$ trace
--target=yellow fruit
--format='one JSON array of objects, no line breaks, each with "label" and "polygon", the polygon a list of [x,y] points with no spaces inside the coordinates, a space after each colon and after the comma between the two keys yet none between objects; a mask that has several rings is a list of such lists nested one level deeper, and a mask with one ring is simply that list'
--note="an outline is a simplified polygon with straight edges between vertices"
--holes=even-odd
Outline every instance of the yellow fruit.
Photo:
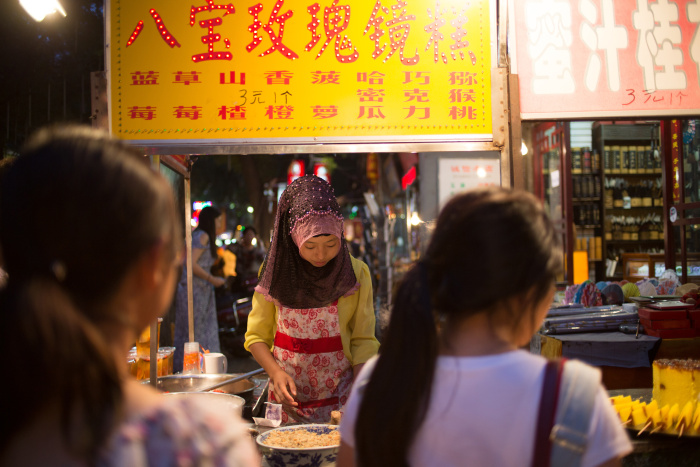
[{"label": "yellow fruit", "polygon": [[646,423],[648,418],[644,409],[643,406],[639,406],[633,409],[631,414],[632,416],[632,425],[636,427],[643,427]]},{"label": "yellow fruit", "polygon": [[688,401],[680,412],[676,426],[676,430],[680,430],[681,424],[686,429],[690,427],[692,419],[693,411],[695,407],[695,401]]}]

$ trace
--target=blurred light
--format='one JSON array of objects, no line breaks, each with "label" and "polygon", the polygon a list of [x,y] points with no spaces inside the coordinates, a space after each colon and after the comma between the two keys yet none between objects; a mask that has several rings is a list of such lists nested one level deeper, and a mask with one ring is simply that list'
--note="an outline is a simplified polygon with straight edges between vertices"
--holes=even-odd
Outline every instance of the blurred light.
[{"label": "blurred light", "polygon": [[422,221],[417,214],[418,213],[414,211],[412,214],[411,219],[410,218],[411,225],[415,226],[419,225]]},{"label": "blurred light", "polygon": [[237,225],[236,230],[239,231],[243,230],[243,226],[241,225]]},{"label": "blurred light", "polygon": [[478,167],[477,172],[478,179],[479,178],[485,178],[486,176],[486,170],[482,167]]},{"label": "blurred light", "polygon": [[224,244],[229,245],[231,244],[231,240],[230,239],[226,239],[225,241],[224,239]]},{"label": "blurred light", "polygon": [[248,206],[247,208],[247,212],[252,214],[254,212],[254,208],[252,206]]},{"label": "blurred light", "polygon": [[253,238],[251,242],[251,243],[253,246],[257,246],[257,239],[255,238]]},{"label": "blurred light", "polygon": [[198,221],[195,219],[191,219],[191,225],[192,227],[196,227],[198,225]]},{"label": "blurred light", "polygon": [[58,0],[19,0],[20,4],[25,10],[35,21],[40,22],[48,15],[57,12],[61,13],[65,18],[66,13]]},{"label": "blurred light", "polygon": [[525,156],[526,155],[528,154],[528,150],[527,146],[524,141],[523,141],[521,145],[521,155]]},{"label": "blurred light", "polygon": [[230,203],[229,208],[229,209],[233,210],[235,208],[235,204],[234,203]]}]

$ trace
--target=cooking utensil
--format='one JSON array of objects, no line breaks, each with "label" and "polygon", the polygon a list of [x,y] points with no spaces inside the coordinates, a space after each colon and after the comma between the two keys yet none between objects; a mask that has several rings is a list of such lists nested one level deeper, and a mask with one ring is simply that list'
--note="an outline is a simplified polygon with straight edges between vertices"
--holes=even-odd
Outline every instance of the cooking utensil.
[{"label": "cooking utensil", "polygon": [[234,377],[230,379],[219,382],[215,384],[198,389],[198,392],[206,392],[241,380],[247,379],[251,377],[264,372],[264,368],[260,368],[250,372],[240,375]]},{"label": "cooking utensil", "polygon": [[[199,392],[212,385],[220,382],[225,383],[237,376],[243,376],[243,374],[204,374],[186,375],[179,374],[158,377],[156,387],[159,391],[171,393],[180,392]],[[225,384],[220,390],[226,393],[238,395],[242,397],[248,402],[252,401],[256,387],[256,383],[250,379],[243,379],[232,383]],[[142,384],[148,384],[148,380],[143,380]]]}]

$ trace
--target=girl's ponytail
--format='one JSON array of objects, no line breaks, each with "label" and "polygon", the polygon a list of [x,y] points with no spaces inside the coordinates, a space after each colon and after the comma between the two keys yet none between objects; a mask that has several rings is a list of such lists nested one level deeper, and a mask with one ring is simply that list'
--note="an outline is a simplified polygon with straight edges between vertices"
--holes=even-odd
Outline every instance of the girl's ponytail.
[{"label": "girl's ponytail", "polygon": [[0,454],[7,449],[15,435],[48,410],[57,410],[65,443],[69,452],[78,458],[94,460],[99,448],[108,436],[117,418],[121,416],[122,394],[117,366],[111,351],[94,324],[81,313],[57,281],[50,279],[29,279],[16,288],[12,276],[6,289],[0,291],[0,355],[4,356],[4,371],[13,376],[13,381],[4,383],[0,403],[0,411],[3,415],[3,422],[0,426]]},{"label": "girl's ponytail", "polygon": [[427,412],[438,351],[438,343],[435,320],[431,308],[431,300],[428,283],[428,264],[421,261],[408,272],[399,287],[393,307],[388,330],[380,349],[380,354],[371,378],[365,388],[355,431],[357,464],[363,467],[374,466],[381,467],[408,466],[407,457],[411,443]]}]

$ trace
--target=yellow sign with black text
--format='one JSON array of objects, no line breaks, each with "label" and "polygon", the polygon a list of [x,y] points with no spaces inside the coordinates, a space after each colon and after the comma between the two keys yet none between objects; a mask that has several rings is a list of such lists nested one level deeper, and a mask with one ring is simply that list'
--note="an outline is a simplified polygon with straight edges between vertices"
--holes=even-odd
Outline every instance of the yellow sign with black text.
[{"label": "yellow sign with black text", "polygon": [[492,140],[491,116],[492,0],[233,0],[108,0],[108,51],[111,132],[125,140],[207,140],[247,142],[287,140],[291,142],[402,141],[419,139],[425,141]]}]

